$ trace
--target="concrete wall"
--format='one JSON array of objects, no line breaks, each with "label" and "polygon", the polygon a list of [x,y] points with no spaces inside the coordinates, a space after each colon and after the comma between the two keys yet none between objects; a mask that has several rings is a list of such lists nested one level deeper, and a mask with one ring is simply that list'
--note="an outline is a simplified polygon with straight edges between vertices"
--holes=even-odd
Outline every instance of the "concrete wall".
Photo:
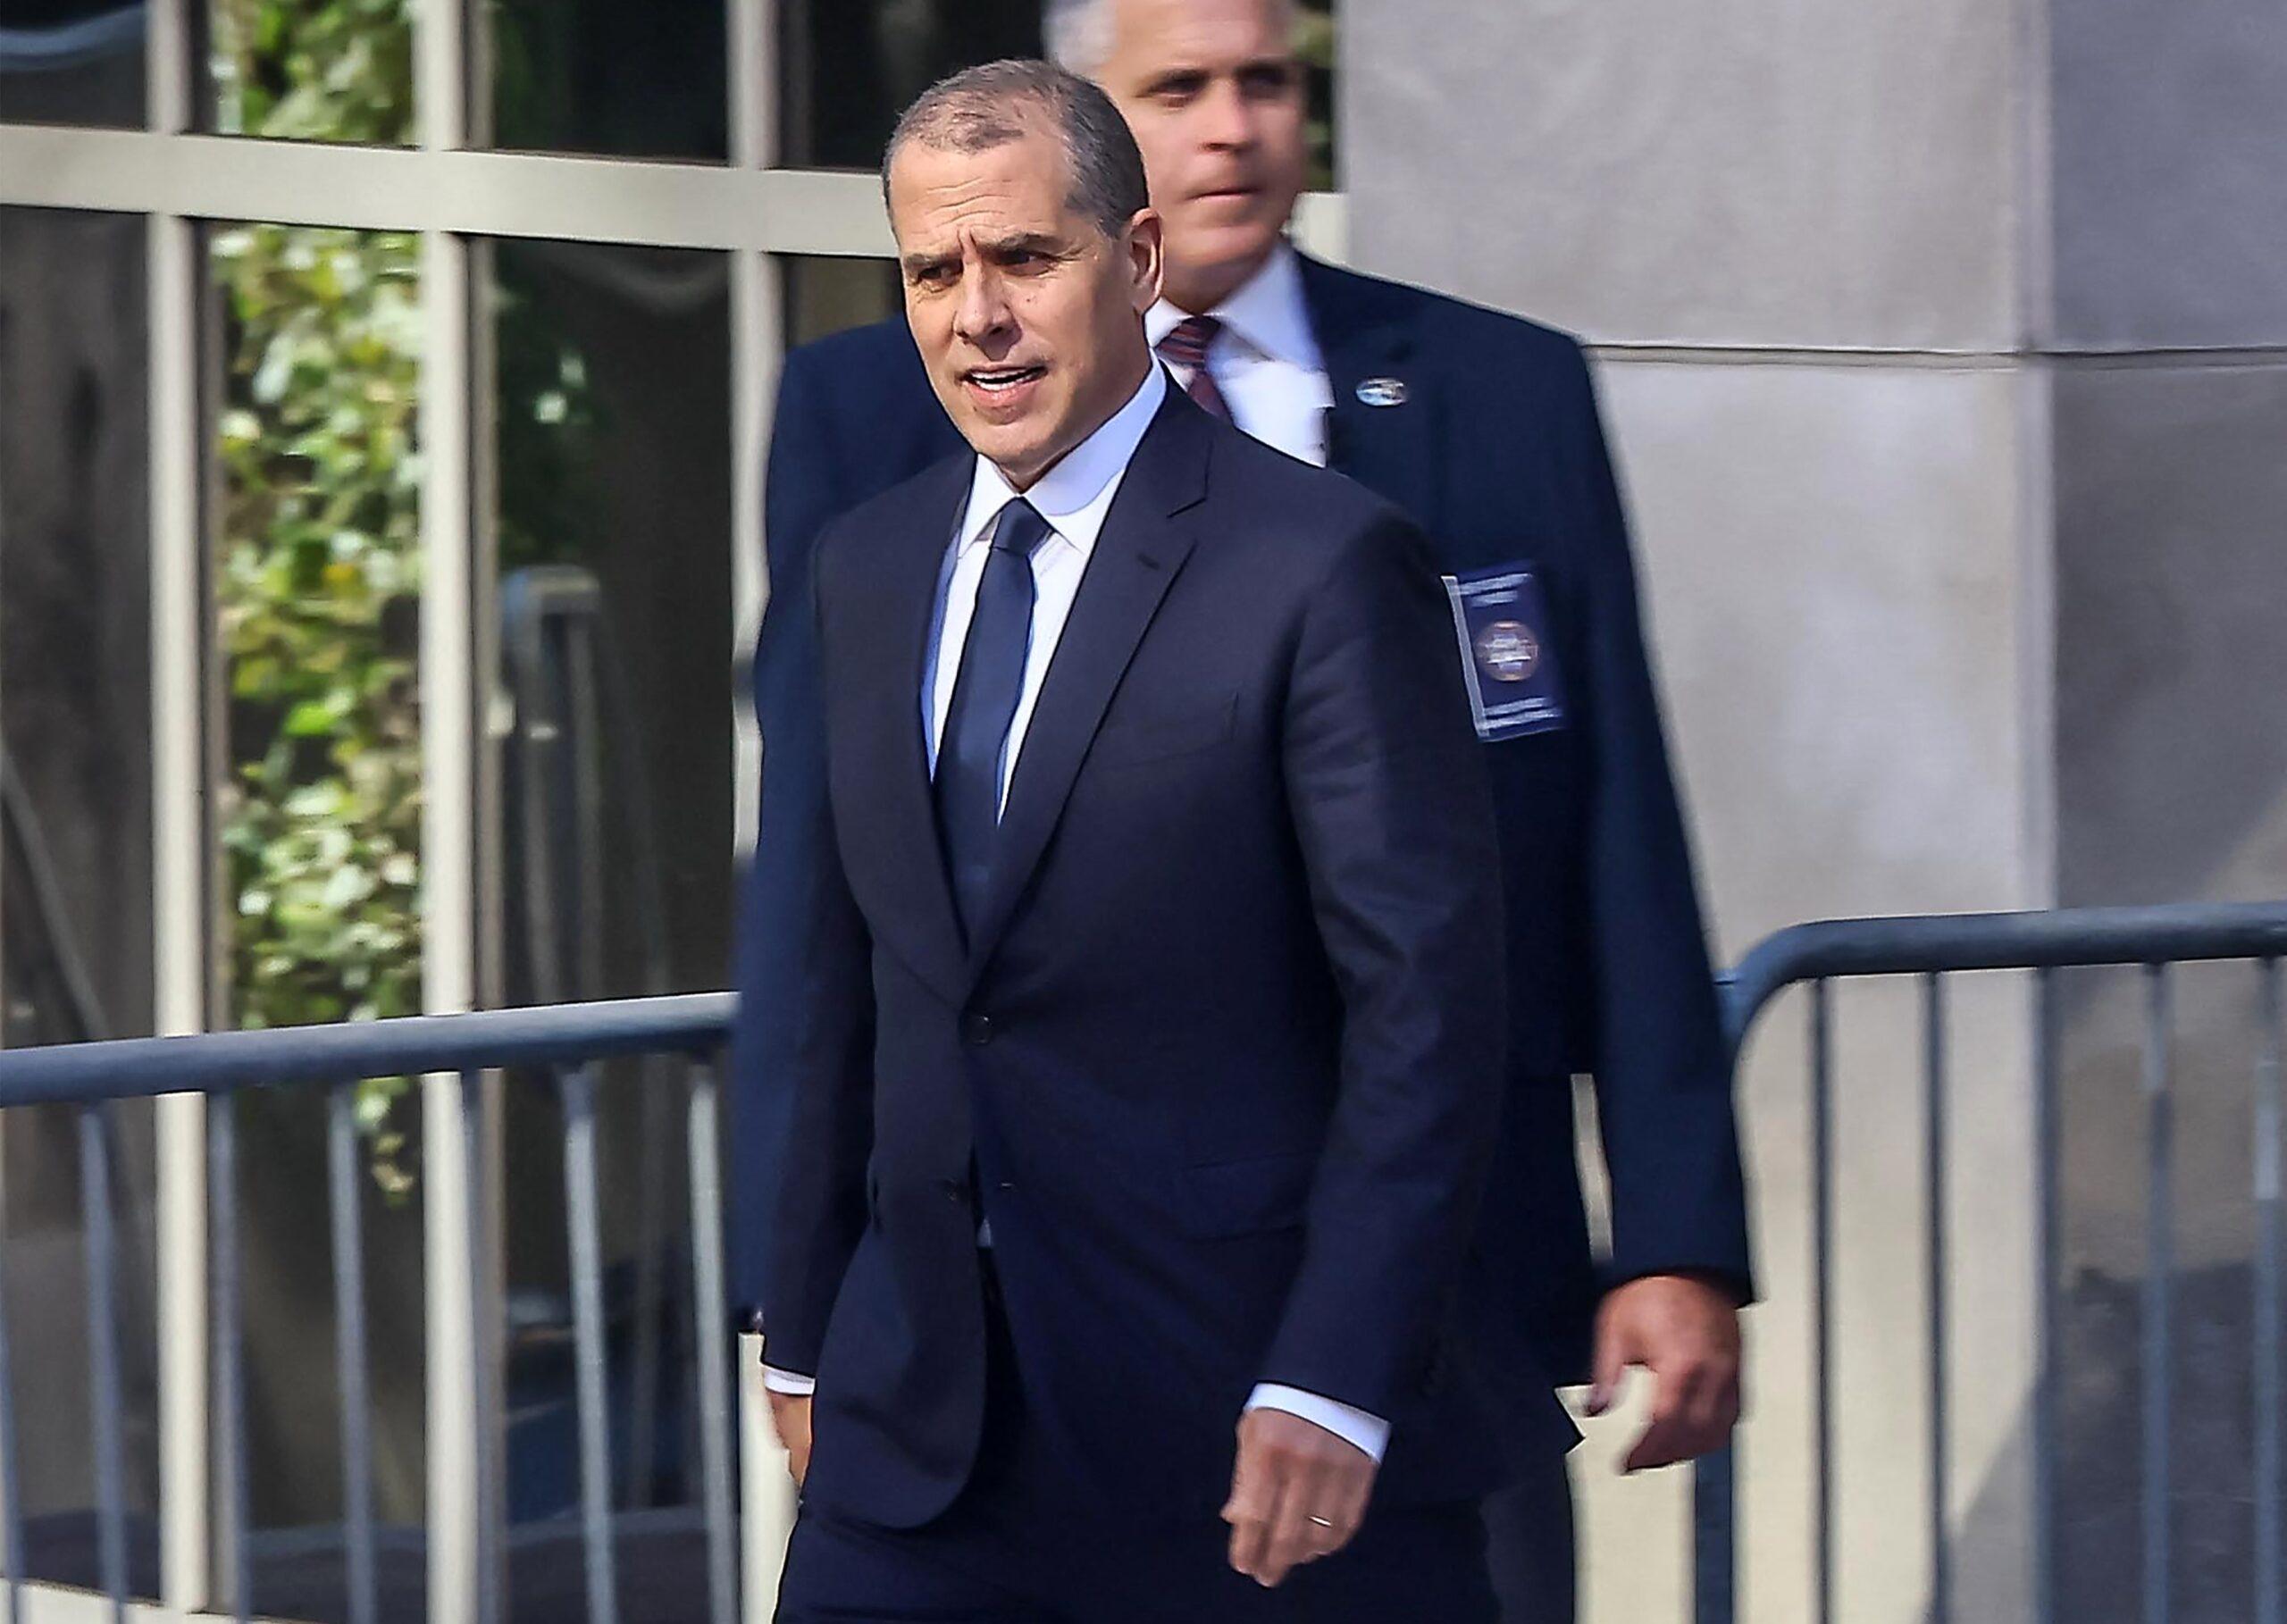
[{"label": "concrete wall", "polygon": [[[1687,0],[1349,0],[1343,15],[1345,152],[1354,263],[1571,327],[1591,340],[1635,517],[1662,676],[1722,957],[1803,917],[2287,894],[2287,26],[2269,0],[1749,1],[1714,8]],[[1928,1346],[1920,1051],[1912,988],[1856,992],[1841,1001],[1836,1308],[1839,1618],[1918,1620],[1928,1606]],[[1950,1043],[1953,1413],[1946,1436],[1956,1618],[2028,1616],[2032,1158],[2025,989],[1998,979],[1960,988]],[[2140,989],[2132,973],[2073,980],[2064,997],[2067,1453],[2059,1560],[2075,1571],[2061,1617],[2132,1617],[2140,1584],[2132,1438],[2145,1226]],[[2247,1520],[2214,1512],[2245,1501],[2252,978],[2235,967],[2181,978],[2174,1216],[2181,1235],[2178,1617],[2246,1616]],[[1777,1010],[1742,1082],[1769,1302],[1754,1317],[1755,1417],[1745,1435],[1747,1618],[1809,1618],[1809,1173],[1799,1010]],[[1602,1426],[1581,1457],[1592,1620],[1667,1618],[1686,1591],[1682,1482],[1613,1485],[1601,1469],[1628,1429]]]}]

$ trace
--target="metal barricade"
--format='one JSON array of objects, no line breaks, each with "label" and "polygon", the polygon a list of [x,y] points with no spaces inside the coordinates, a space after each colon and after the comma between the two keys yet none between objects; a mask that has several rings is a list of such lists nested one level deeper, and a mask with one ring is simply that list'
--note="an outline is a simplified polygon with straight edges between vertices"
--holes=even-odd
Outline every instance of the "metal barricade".
[{"label": "metal barricade", "polygon": [[[208,1120],[214,1387],[218,1491],[230,1547],[234,1617],[250,1618],[249,1479],[241,1306],[241,1243],[236,1212],[237,1139],[229,1099],[251,1087],[328,1087],[328,1189],[335,1283],[348,1604],[356,1624],[378,1619],[369,1379],[355,1088],[361,1078],[458,1073],[470,1112],[487,1070],[542,1067],[563,1087],[566,1226],[574,1294],[582,1552],[590,1624],[614,1624],[620,1615],[616,1581],[597,1176],[595,1065],[616,1057],[680,1056],[687,1064],[693,1301],[704,1306],[725,1302],[721,1187],[721,1093],[712,1061],[726,1034],[734,1000],[720,994],[389,1020],[355,1025],[57,1046],[0,1053],[0,1106],[65,1105],[79,1111],[99,1570],[113,1619],[124,1620],[129,1600],[115,1222],[108,1195],[113,1147],[105,1106],[113,1101],[192,1092],[215,1098]],[[733,1516],[732,1353],[727,1337],[700,1335],[696,1351],[708,1605],[710,1624],[735,1624],[739,1536]],[[0,1304],[0,1541],[12,1618],[23,1618],[26,1542],[7,1318]],[[497,1494],[480,1494],[478,1621],[503,1620],[498,1573],[507,1539]],[[468,1250],[471,1285],[487,1278],[480,1135],[470,1132]],[[468,1380],[480,1394],[494,1388],[481,1336]],[[498,1440],[479,1427],[479,1479],[495,1469]]]},{"label": "metal barricade", "polygon": [[[2171,1279],[2171,966],[2201,961],[2252,960],[2266,1029],[2255,1079],[2255,1538],[2257,1624],[2282,1624],[2282,1287],[2287,1256],[2278,1151],[2283,1126],[2281,958],[2287,958],[2287,904],[2095,910],[1833,922],[1797,926],[1763,942],[1725,982],[1734,1065],[1762,1012],[1787,987],[1808,986],[1809,1279],[1770,1284],[1773,1293],[1802,1292],[1812,1326],[1814,1616],[1831,1619],[1834,1595],[1834,983],[1873,976],[1920,979],[1922,1187],[1930,1212],[1925,1281],[1933,1324],[1924,1378],[1932,1464],[1925,1500],[1932,1620],[1948,1619],[1952,1549],[1944,1431],[1954,1383],[1948,1351],[1948,977],[1973,970],[2022,970],[2031,974],[2037,1371],[2032,1398],[2035,1624],[2057,1620],[2052,1561],[2057,1447],[2058,1067],[2055,973],[2073,967],[2141,967],[2145,985],[2142,1082],[2148,1185],[2140,1436],[2145,1624],[2168,1619]],[[487,1070],[544,1068],[562,1084],[566,1242],[572,1263],[582,1558],[591,1624],[618,1620],[597,1183],[595,1067],[618,1056],[679,1057],[687,1066],[694,1302],[725,1303],[720,1084],[714,1068],[734,1006],[725,993],[406,1019],[335,1026],[61,1046],[0,1053],[0,1106],[65,1105],[79,1111],[100,1574],[114,1618],[124,1620],[128,1598],[116,1222],[107,1198],[114,1154],[107,1104],[178,1092],[227,1098],[254,1087],[328,1087],[328,1182],[337,1318],[348,1605],[358,1624],[379,1617],[355,1086],[364,1077],[458,1074],[470,1112]],[[239,1327],[242,1286],[232,1114],[223,1108],[208,1118],[214,1429],[222,1522],[232,1544],[236,1617],[250,1617],[246,1377]],[[733,1401],[729,1337],[701,1335],[696,1352],[708,1619],[730,1624],[738,1617],[739,1537],[733,1486]],[[1738,1615],[1737,1461],[1729,1453],[1698,1464],[1694,1482],[1694,1615],[1699,1624],[1730,1624]],[[13,1612],[21,1605],[26,1541],[7,1318],[0,1302],[0,1547]],[[507,1536],[497,1494],[481,1494],[479,1624],[505,1618],[498,1576]],[[471,1200],[467,1243],[471,1284],[485,1278],[482,1201]],[[481,1135],[468,1132],[470,1190],[482,1189]],[[482,1337],[467,1380],[490,1391]],[[479,1432],[480,1476],[498,1441]]]},{"label": "metal barricade", "polygon": [[[1954,1377],[1948,1356],[1949,1236],[1944,1196],[1948,1168],[1948,977],[1967,971],[2031,972],[2035,1265],[2040,1281],[2032,1405],[2032,1620],[2050,1624],[2057,1619],[2054,1545],[2058,1447],[2058,1037],[2055,973],[2080,967],[2141,967],[2145,987],[2142,1076],[2147,1184],[2140,1405],[2142,1620],[2162,1624],[2170,1617],[2171,1302],[2175,1237],[2172,1210],[2171,966],[2242,959],[2254,964],[2265,1028],[2254,1082],[2255,1251],[2254,1535],[2257,1624],[2281,1624],[2281,1323],[2283,1242],[2280,1171],[2282,1015],[2280,958],[2287,954],[2287,904],[2183,906],[1840,921],[1797,925],[1763,941],[1725,981],[1726,1013],[1735,1070],[1760,1014],[1786,988],[1808,986],[1810,1279],[1771,1284],[1771,1290],[1805,1293],[1812,1325],[1813,1618],[1824,1624],[1835,1615],[1833,983],[1871,977],[1917,976],[1921,984],[1923,1192],[1928,1212],[1925,1286],[1931,1320],[1924,1378],[1929,1434],[1927,1619],[1943,1624],[1951,1618],[1953,1543],[1945,1434]],[[1730,1624],[1738,1612],[1736,1461],[1730,1452],[1697,1464],[1694,1486],[1694,1611],[1698,1624]]]}]

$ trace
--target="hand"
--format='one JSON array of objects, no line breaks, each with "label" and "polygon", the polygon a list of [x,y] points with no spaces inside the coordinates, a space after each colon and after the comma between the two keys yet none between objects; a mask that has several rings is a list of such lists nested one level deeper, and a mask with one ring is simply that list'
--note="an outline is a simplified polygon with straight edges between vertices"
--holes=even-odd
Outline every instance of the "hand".
[{"label": "hand", "polygon": [[1324,1428],[1281,1410],[1259,1408],[1244,1414],[1237,1427],[1238,1447],[1231,1494],[1220,1515],[1233,1528],[1228,1556],[1232,1568],[1268,1587],[1280,1584],[1295,1566],[1337,1552],[1353,1537],[1363,1518],[1378,1469],[1372,1457]]},{"label": "hand", "polygon": [[1597,1319],[1594,1383],[1587,1404],[1588,1414],[1600,1416],[1612,1409],[1629,1366],[1648,1369],[1655,1383],[1652,1419],[1626,1458],[1621,1469],[1629,1473],[1680,1463],[1723,1447],[1741,1412],[1741,1344],[1737,1304],[1730,1293],[1712,1281],[1691,1276],[1672,1275],[1641,1277],[1618,1287],[1604,1298]]},{"label": "hand", "polygon": [[767,1394],[773,1425],[779,1441],[788,1452],[790,1474],[799,1490],[806,1478],[812,1450],[812,1399],[807,1395],[792,1395],[772,1392]]}]

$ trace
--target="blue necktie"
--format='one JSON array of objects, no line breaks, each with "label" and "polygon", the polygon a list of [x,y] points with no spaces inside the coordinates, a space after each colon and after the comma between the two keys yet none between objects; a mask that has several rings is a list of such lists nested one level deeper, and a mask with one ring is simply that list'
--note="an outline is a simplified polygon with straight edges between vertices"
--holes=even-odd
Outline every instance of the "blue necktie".
[{"label": "blue necktie", "polygon": [[1019,498],[1003,509],[990,544],[937,754],[934,790],[939,832],[963,930],[970,929],[980,914],[992,877],[1000,821],[1001,766],[1008,737],[1020,699],[1030,640],[1035,591],[1031,559],[1051,529],[1029,503]]}]

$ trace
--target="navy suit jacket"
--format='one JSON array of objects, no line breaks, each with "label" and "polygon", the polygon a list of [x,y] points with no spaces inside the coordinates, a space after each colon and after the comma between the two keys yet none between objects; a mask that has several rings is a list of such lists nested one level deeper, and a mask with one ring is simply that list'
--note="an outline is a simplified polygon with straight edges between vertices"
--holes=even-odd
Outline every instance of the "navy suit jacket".
[{"label": "navy suit jacket", "polygon": [[[1336,401],[1328,425],[1331,465],[1412,515],[1449,573],[1529,561],[1542,584],[1565,716],[1562,727],[1485,747],[1504,851],[1511,962],[1509,1092],[1477,1246],[1470,1297],[1485,1355],[1497,1369],[1532,1368],[1551,1383],[1587,1377],[1595,1306],[1611,1284],[1652,1273],[1697,1270],[1752,1291],[1742,1179],[1729,1073],[1689,855],[1645,649],[1627,529],[1585,357],[1571,337],[1520,319],[1303,259],[1304,294]],[[770,455],[767,515],[774,601],[805,602],[816,538],[831,519],[959,448],[901,321],[830,336],[788,356]],[[750,873],[736,983],[743,994],[734,1051],[733,1298],[742,1310],[760,1302],[768,1196],[783,1140],[783,1092],[758,1072],[758,1034],[786,1017],[797,979],[756,925],[788,905],[769,866]],[[813,779],[822,771],[815,648],[805,615],[767,616],[754,674],[769,779]],[[1609,1256],[1592,1257],[1577,1163],[1571,1076],[1591,1075],[1613,1208]],[[1359,386],[1388,378],[1404,386],[1400,405],[1367,406]],[[765,845],[803,836],[764,823]]]},{"label": "navy suit jacket", "polygon": [[763,1302],[771,1362],[817,1377],[811,1499],[882,1526],[915,1526],[942,1513],[968,1479],[981,1437],[987,1380],[976,1228],[985,1219],[1033,1426],[1135,1516],[1211,1518],[1229,1486],[1236,1419],[1256,1381],[1284,1383],[1389,1418],[1395,1429],[1379,1494],[1445,1500],[1481,1492],[1498,1472],[1483,1412],[1440,1352],[1456,1335],[1460,1279],[1502,1097],[1505,975],[1491,802],[1435,567],[1411,522],[1358,487],[1269,450],[1171,390],[1119,486],[1042,689],[1009,790],[990,893],[963,933],[939,852],[918,701],[942,560],[968,495],[973,458],[958,454],[833,523],[819,544],[811,599],[826,747],[824,787],[766,781],[764,822],[806,837],[765,843],[759,859],[791,905],[758,926],[798,970],[758,1055],[792,1104]]}]

